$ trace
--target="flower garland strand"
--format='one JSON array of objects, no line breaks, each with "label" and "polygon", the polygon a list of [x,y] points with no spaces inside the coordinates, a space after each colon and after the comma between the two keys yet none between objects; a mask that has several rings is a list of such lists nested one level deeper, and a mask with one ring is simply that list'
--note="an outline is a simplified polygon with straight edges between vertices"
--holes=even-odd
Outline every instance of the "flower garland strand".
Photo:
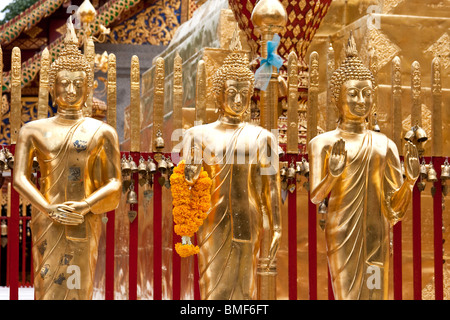
[{"label": "flower garland strand", "polygon": [[190,239],[203,223],[203,220],[206,219],[210,204],[211,197],[210,190],[212,183],[211,179],[208,177],[208,173],[202,169],[198,179],[193,186],[190,186],[185,179],[184,171],[185,167],[185,162],[183,159],[174,169],[170,178],[173,208],[173,220],[175,224],[174,229],[175,233],[182,237],[182,243],[175,243],[175,251],[182,257],[186,257],[199,253],[199,247],[192,244]]}]

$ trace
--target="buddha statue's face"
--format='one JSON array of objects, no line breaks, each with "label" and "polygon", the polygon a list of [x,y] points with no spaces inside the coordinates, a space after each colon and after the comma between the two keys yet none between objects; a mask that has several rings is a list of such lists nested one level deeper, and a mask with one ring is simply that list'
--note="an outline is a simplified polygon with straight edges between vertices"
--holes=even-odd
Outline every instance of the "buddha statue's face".
[{"label": "buddha statue's face", "polygon": [[247,109],[249,105],[250,99],[250,81],[246,80],[247,81],[226,80],[222,94],[222,105],[224,113],[233,116],[241,116]]},{"label": "buddha statue's face", "polygon": [[370,114],[373,102],[373,88],[372,81],[368,80],[348,80],[342,84],[340,94],[339,108],[343,119],[364,121]]},{"label": "buddha statue's face", "polygon": [[87,99],[88,89],[86,71],[74,71],[62,70],[57,72],[54,86],[53,90],[54,94],[53,97],[58,107],[58,108],[77,109],[82,108]]}]

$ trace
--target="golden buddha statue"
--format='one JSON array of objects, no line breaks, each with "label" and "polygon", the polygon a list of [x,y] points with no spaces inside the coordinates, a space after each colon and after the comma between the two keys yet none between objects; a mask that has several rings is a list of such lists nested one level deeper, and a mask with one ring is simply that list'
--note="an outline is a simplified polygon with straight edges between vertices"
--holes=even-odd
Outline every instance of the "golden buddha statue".
[{"label": "golden buddha statue", "polygon": [[[92,299],[93,289],[93,280],[98,252],[98,243],[101,232],[101,214],[115,209],[119,201],[121,189],[120,156],[118,136],[114,128],[101,121],[83,116],[83,109],[92,83],[90,65],[77,47],[78,41],[72,24],[69,18],[65,46],[59,56],[52,64],[50,70],[50,93],[59,110],[54,117],[27,122],[20,130],[16,147],[14,170],[14,186],[21,195],[30,201],[33,207],[31,226],[33,241],[34,282],[35,298],[55,300]],[[39,190],[31,181],[33,159],[36,155],[41,174]]]},{"label": "golden buddha statue", "polygon": [[[256,289],[257,265],[266,271],[274,265],[281,234],[280,207],[280,181],[278,173],[278,145],[275,136],[266,129],[243,121],[243,116],[249,107],[254,87],[254,76],[249,67],[248,58],[234,49],[226,58],[213,77],[213,89],[220,113],[218,120],[208,124],[194,126],[184,133],[182,155],[185,162],[185,177],[188,183],[195,183],[202,167],[212,180],[211,193],[211,206],[207,216],[197,233],[199,249],[199,279],[201,299],[220,300],[256,299]],[[263,233],[270,236],[269,245],[266,251],[260,250]]]},{"label": "golden buddha statue", "polygon": [[340,67],[333,73],[331,85],[334,100],[339,110],[339,117],[337,129],[318,135],[309,142],[311,201],[318,204],[328,197],[328,216],[325,228],[328,261],[335,299],[388,299],[389,247],[389,228],[403,218],[411,198],[413,186],[419,175],[419,158],[416,146],[407,141],[405,148],[405,164],[406,178],[403,180],[398,150],[394,142],[381,133],[367,129],[367,119],[372,109],[375,85],[373,75],[363,64],[359,58],[353,36],[351,36],[346,51],[346,58]]}]

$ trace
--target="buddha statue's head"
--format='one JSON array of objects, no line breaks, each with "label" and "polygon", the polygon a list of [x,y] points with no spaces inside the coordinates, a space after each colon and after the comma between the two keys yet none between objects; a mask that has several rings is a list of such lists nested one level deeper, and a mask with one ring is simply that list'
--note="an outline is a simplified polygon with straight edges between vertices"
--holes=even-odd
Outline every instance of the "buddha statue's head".
[{"label": "buddha statue's head", "polygon": [[331,89],[334,101],[339,111],[339,122],[345,119],[347,120],[366,121],[372,109],[373,101],[373,95],[376,84],[372,72],[365,66],[358,56],[355,41],[351,34],[346,49],[346,57],[340,67],[334,71],[331,80]]},{"label": "buddha statue's head", "polygon": [[91,68],[85,57],[78,48],[78,40],[72,23],[69,17],[67,25],[67,33],[64,40],[64,47],[55,61],[51,65],[49,72],[49,83],[50,93],[54,102],[59,108],[68,109],[81,109],[85,104],[88,94],[91,89],[92,77]]},{"label": "buddha statue's head", "polygon": [[236,117],[240,117],[245,113],[249,106],[253,94],[255,78],[253,73],[250,69],[248,60],[246,56],[236,51],[232,51],[225,59],[223,64],[216,72],[213,77],[213,91],[219,105],[219,107],[224,114]]}]

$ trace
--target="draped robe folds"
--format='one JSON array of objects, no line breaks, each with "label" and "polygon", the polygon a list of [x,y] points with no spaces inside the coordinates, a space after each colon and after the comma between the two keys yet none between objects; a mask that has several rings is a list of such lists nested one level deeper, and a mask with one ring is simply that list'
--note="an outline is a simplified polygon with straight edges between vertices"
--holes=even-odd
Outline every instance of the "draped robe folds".
[{"label": "draped robe folds", "polygon": [[[396,223],[387,219],[388,215],[385,199],[389,193],[400,188],[402,181],[401,166],[396,145],[384,135],[373,131],[367,131],[364,136],[360,147],[353,158],[348,157],[346,167],[329,194],[328,214],[325,232],[327,253],[335,299],[365,300],[370,299],[388,299],[389,248],[389,231],[390,223]],[[312,149],[319,144],[323,144],[326,152],[322,152],[322,179],[325,173],[325,168],[333,143],[342,136],[337,129],[317,137],[311,141]],[[346,144],[346,149],[354,148],[359,146]]]},{"label": "draped robe folds", "polygon": [[261,162],[267,160],[267,146],[274,138],[270,132],[260,127],[246,123],[242,123],[233,127],[224,128],[222,132],[212,128],[216,123],[194,127],[187,131],[184,137],[184,150],[190,150],[190,146],[197,145],[202,151],[202,166],[212,180],[211,195],[211,206],[207,217],[197,233],[197,242],[200,248],[199,257],[199,278],[201,298],[212,300],[254,299],[256,295],[256,287],[255,283],[257,258],[259,247],[262,223],[262,210],[271,211],[265,207],[270,206],[263,197],[258,167]]},{"label": "draped robe folds", "polygon": [[[31,224],[30,223],[33,239],[33,254],[35,273],[34,279],[36,299],[67,300],[85,300],[92,299],[93,279],[97,260],[98,244],[101,233],[101,216],[90,212],[84,216],[84,221],[81,225],[71,226],[63,225],[49,218],[47,214],[33,209]],[[95,184],[101,181],[101,177],[94,177],[96,170],[92,170],[99,160],[98,155],[102,148],[98,140],[97,133],[102,124],[99,120],[85,118],[80,120],[70,128],[58,153],[51,159],[44,160],[41,170],[40,189],[45,198],[51,203],[62,203],[66,201],[83,201],[97,186]],[[40,151],[36,150],[38,158]]]}]

